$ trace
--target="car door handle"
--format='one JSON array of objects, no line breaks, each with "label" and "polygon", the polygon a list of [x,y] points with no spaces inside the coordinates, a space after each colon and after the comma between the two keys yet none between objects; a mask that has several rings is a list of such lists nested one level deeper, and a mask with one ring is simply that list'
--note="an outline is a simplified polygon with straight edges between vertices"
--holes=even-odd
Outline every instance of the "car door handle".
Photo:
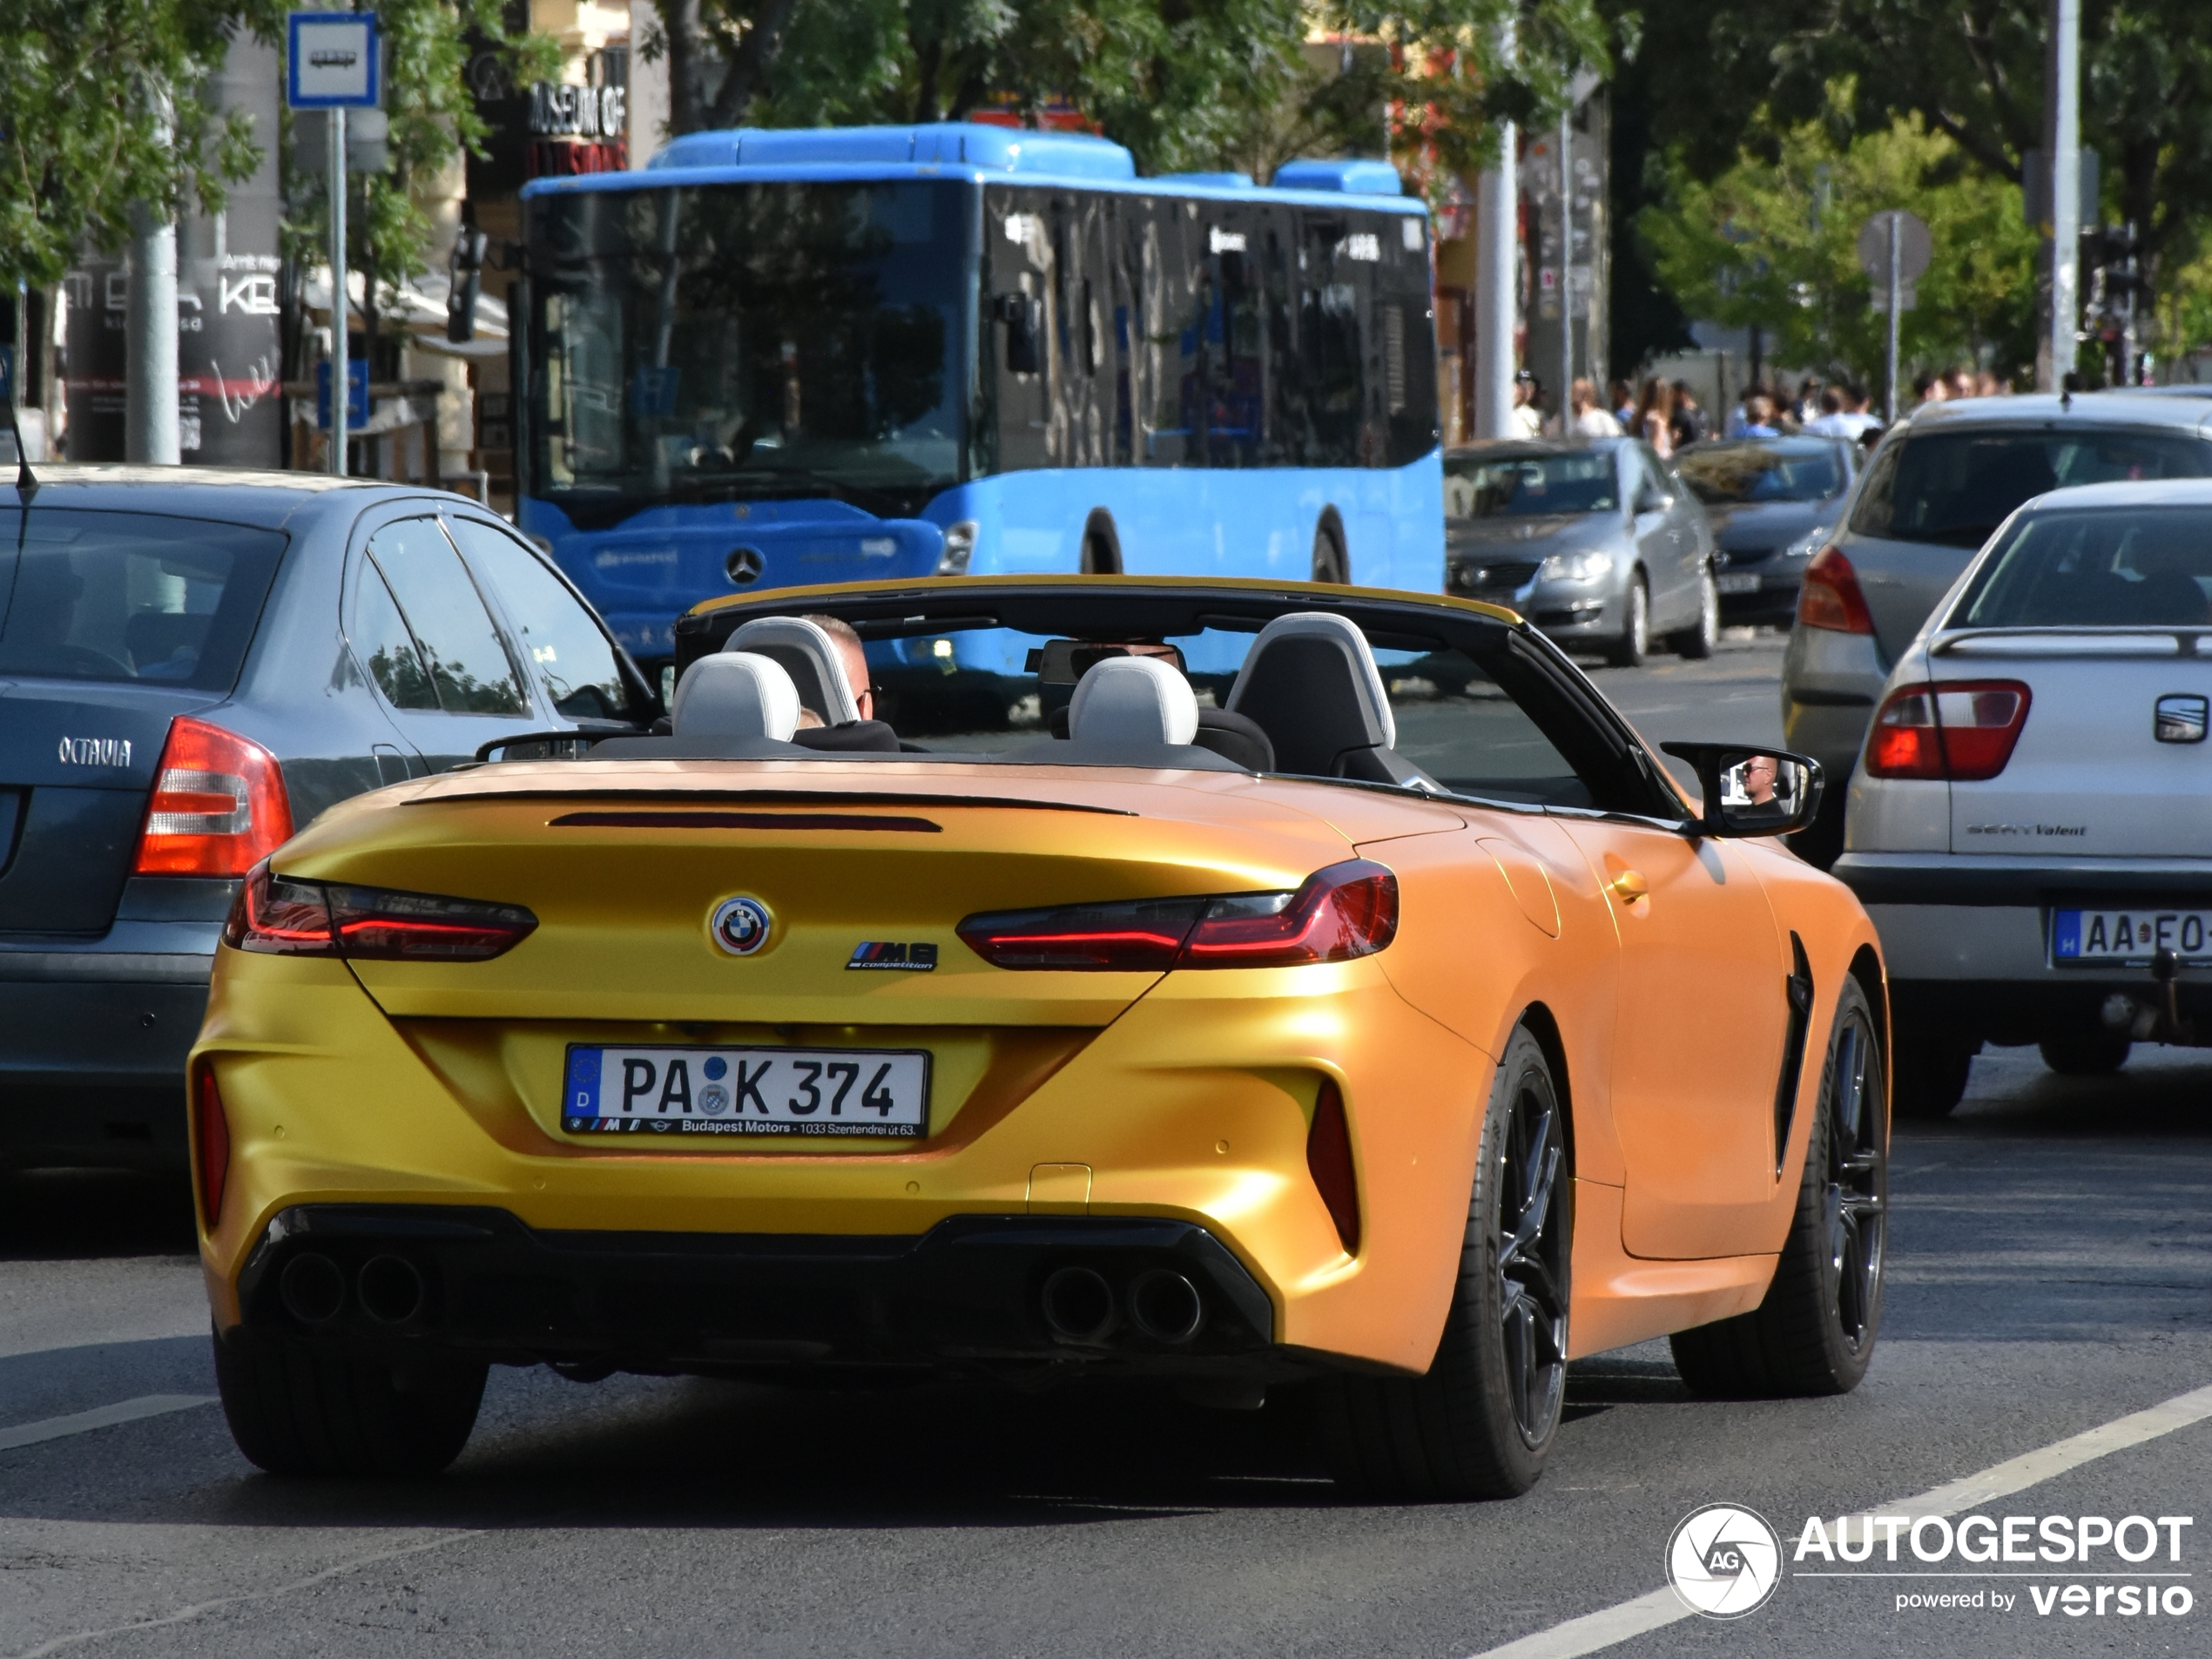
[{"label": "car door handle", "polygon": [[1607,883],[1608,890],[1624,904],[1632,904],[1648,897],[1649,888],[1646,878],[1635,869],[1622,869]]}]

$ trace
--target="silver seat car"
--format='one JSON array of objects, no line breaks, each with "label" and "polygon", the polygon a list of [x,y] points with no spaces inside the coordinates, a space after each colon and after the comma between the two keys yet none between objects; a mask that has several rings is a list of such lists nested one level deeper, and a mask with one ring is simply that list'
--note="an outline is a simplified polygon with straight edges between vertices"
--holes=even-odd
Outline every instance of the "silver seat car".
[{"label": "silver seat car", "polygon": [[2212,481],[2105,484],[2040,495],[2011,517],[1903,653],[1883,688],[1849,797],[1845,848],[1833,872],[1856,890],[1881,934],[1891,980],[1898,1111],[1947,1112],[1963,1092],[1971,1056],[1984,1042],[2037,1044],[2054,1070],[2086,1074],[2119,1068],[2138,1040],[2212,1046]]},{"label": "silver seat car", "polygon": [[1582,441],[1506,441],[1451,448],[1444,455],[1447,592],[1514,608],[1568,651],[1599,654],[1616,666],[1641,664],[1657,637],[1682,657],[1709,657],[1719,636],[1719,601],[1712,574],[1714,537],[1703,506],[1647,444],[1623,437]]},{"label": "silver seat car", "polygon": [[1841,848],[1844,785],[1857,759],[1882,685],[1930,613],[2001,522],[2029,498],[2058,488],[2116,481],[2147,481],[2212,475],[2212,401],[2122,393],[1993,397],[1922,407],[1887,435],[1850,497],[1833,537],[1806,568],[1782,678],[1782,714],[1787,746],[1819,759],[1830,779],[1819,824],[1792,843],[1803,855],[1824,865]]}]

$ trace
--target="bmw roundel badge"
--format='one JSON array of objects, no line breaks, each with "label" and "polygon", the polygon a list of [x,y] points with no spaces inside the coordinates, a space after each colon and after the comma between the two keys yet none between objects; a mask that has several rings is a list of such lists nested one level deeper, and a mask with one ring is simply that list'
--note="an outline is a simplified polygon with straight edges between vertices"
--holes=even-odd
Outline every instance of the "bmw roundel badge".
[{"label": "bmw roundel badge", "polygon": [[752,898],[741,896],[722,900],[712,913],[709,929],[716,946],[725,953],[738,956],[749,956],[760,951],[769,941],[772,926],[772,915],[764,904]]}]

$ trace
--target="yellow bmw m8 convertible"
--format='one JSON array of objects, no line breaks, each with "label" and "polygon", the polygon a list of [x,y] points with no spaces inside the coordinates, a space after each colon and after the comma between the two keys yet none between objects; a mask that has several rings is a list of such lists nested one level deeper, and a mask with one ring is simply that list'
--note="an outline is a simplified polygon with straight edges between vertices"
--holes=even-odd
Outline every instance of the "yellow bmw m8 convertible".
[{"label": "yellow bmw m8 convertible", "polygon": [[1817,809],[1816,765],[1720,743],[1669,745],[1700,780],[1685,791],[1569,660],[1510,612],[1463,601],[1308,584],[1137,577],[990,577],[784,591],[714,603],[683,618],[671,716],[650,733],[512,742],[475,765],[337,806],[252,873],[231,915],[188,1080],[202,1246],[224,1406],[242,1450],[276,1472],[380,1474],[442,1468],[467,1440],[490,1364],[778,1379],[800,1387],[919,1375],[1153,1377],[1217,1404],[1295,1392],[1346,1487],[1383,1495],[1503,1496],[1536,1480],[1557,1432],[1568,1360],[1664,1334],[1689,1386],[1706,1394],[1839,1393],[1864,1373],[1880,1322],[1888,1130],[1885,981],[1875,934],[1853,897],[1777,840]]}]

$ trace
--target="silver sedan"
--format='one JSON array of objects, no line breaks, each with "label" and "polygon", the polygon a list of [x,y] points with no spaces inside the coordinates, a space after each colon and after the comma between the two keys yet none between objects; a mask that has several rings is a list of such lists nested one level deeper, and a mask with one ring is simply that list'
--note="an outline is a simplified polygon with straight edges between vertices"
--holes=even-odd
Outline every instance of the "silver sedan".
[{"label": "silver sedan", "polygon": [[1712,572],[1714,538],[1703,507],[1648,445],[1615,437],[1579,442],[1527,441],[1476,444],[1445,452],[1447,590],[1456,596],[1493,601],[1518,611],[1567,650],[1601,654],[1615,666],[1638,664],[1657,638],[1683,657],[1698,658],[1711,653],[1719,629],[1719,603]]}]

